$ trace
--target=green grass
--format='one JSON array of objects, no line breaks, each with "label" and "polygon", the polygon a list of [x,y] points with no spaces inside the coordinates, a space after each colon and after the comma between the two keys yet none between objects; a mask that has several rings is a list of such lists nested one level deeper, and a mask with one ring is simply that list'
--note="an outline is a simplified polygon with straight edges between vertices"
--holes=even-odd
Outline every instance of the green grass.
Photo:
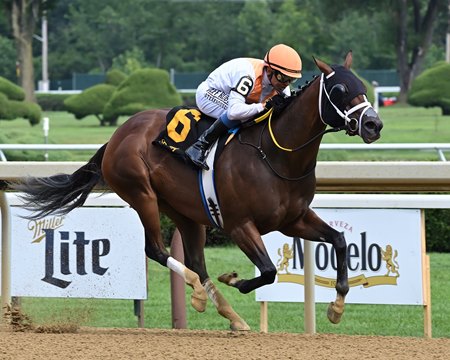
[{"label": "green grass", "polygon": [[[440,108],[432,108],[428,109],[422,108],[399,105],[380,108],[379,114],[384,124],[381,137],[376,143],[448,143],[450,138],[450,116],[442,116]],[[436,151],[401,150],[354,151],[341,150],[332,152],[328,150],[319,152],[319,160],[367,161],[391,161],[408,160],[435,161],[439,159]],[[341,132],[324,135],[322,143],[363,143],[359,137],[350,137]],[[449,157],[450,153],[446,152],[446,156]]]},{"label": "green grass", "polygon": [[[81,120],[77,120],[74,116],[66,112],[48,112],[43,115],[49,118],[50,124],[48,143],[53,144],[102,144],[107,142],[117,127],[104,126],[100,126],[99,120],[92,115]],[[45,142],[42,124],[31,127],[28,122],[22,119],[17,119],[12,121],[0,121],[0,142],[7,143],[44,144]],[[87,161],[96,151],[55,151],[49,151],[49,161]],[[39,157],[32,160],[44,160],[44,155],[43,151],[29,151],[21,152],[32,156],[41,156]],[[6,157],[10,160],[15,160],[14,156],[19,152],[15,150],[5,151]],[[126,117],[119,118],[119,125],[126,121]]]},{"label": "green grass", "polygon": [[[448,143],[450,138],[450,116],[442,116],[440,108],[432,108],[428,109],[398,105],[387,107],[382,107],[379,112],[384,124],[381,138],[377,143]],[[78,121],[71,114],[64,112],[48,112],[43,115],[50,118],[49,144],[101,144],[107,142],[116,128],[112,127],[101,127],[97,118],[90,116]],[[434,161],[438,160],[437,152],[431,151],[392,151],[388,150],[368,151],[350,151],[342,150],[336,151],[322,150],[319,154],[319,160],[357,160],[364,161],[409,160],[427,160]],[[22,119],[18,119],[11,121],[0,121],[0,142],[7,143],[45,143],[41,124],[31,127],[28,122]],[[48,160],[70,160],[87,161],[94,151],[50,151]],[[323,143],[363,143],[359,137],[350,137],[341,132],[324,135]],[[13,160],[15,151],[7,151],[7,158]],[[119,125],[127,120],[126,116],[119,119]],[[38,152],[43,161],[43,152]],[[35,154],[37,152],[27,152]]]},{"label": "green grass", "polygon": [[[326,304],[316,304],[316,325],[318,333],[400,336],[423,337],[423,308],[419,306],[366,305],[347,304],[345,313],[339,325],[332,325],[326,318]],[[133,302],[128,300],[70,299],[22,298],[22,309],[36,324],[40,324],[71,321],[84,326],[107,327],[137,327],[137,320],[133,312]],[[450,337],[450,310],[448,306],[450,275],[448,269],[450,262],[450,254],[431,253],[432,319],[433,337]],[[171,309],[169,271],[154,262],[149,261],[149,298],[145,302],[145,328],[171,328]],[[210,275],[214,279],[223,272],[237,270],[242,278],[248,278],[254,276],[254,267],[240,250],[234,247],[206,248],[206,257]],[[304,315],[302,303],[273,303],[268,304],[269,332],[304,332]],[[235,289],[214,281],[234,309],[248,322],[254,332],[259,330],[260,304],[256,302],[254,293],[243,295]],[[189,329],[228,330],[228,321],[218,315],[210,301],[205,313],[196,313],[189,304],[191,289],[187,287],[186,294],[187,324]]]}]

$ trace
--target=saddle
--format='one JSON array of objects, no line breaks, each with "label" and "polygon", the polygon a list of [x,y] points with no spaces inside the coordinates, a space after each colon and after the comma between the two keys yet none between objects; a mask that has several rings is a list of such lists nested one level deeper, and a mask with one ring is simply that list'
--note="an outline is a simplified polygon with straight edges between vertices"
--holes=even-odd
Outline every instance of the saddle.
[{"label": "saddle", "polygon": [[[203,114],[197,107],[182,106],[173,107],[166,116],[166,127],[152,143],[165,149],[172,153],[178,158],[187,163],[192,164],[185,155],[185,150],[194,143],[206,129],[208,129],[216,119]],[[234,135],[239,131],[265,120],[274,113],[275,117],[291,102],[292,98],[287,98],[283,104],[277,108],[274,108],[256,116],[242,123],[238,126],[229,130],[227,135],[223,136],[219,139],[214,162],[222,152],[226,144],[233,139]]]},{"label": "saddle", "polygon": [[[185,150],[195,142],[201,134],[209,128],[216,119],[201,113],[199,109],[195,107],[179,106],[171,109],[166,116],[166,127],[152,143],[165,149],[172,153],[176,157],[187,163],[192,164],[185,155]],[[215,154],[215,160],[220,155],[228,139],[236,130],[231,129],[230,134],[219,139],[218,145]]]}]

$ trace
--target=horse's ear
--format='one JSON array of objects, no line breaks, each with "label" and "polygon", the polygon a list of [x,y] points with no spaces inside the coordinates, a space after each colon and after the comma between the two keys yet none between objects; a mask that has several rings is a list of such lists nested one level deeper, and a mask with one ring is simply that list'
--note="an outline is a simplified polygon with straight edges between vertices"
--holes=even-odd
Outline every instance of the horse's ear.
[{"label": "horse's ear", "polygon": [[352,64],[352,50],[349,50],[349,51],[346,56],[343,66],[348,69],[350,69]]},{"label": "horse's ear", "polygon": [[321,71],[323,73],[326,75],[327,75],[334,71],[333,70],[329,65],[317,58],[313,57],[313,59],[316,65]]}]

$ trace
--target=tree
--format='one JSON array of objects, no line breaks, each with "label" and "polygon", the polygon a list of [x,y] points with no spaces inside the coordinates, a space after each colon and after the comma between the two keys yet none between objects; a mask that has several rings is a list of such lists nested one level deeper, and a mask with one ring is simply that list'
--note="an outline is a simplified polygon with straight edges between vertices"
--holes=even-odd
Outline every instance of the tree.
[{"label": "tree", "polygon": [[36,101],[34,93],[35,88],[34,83],[34,74],[33,59],[32,44],[33,36],[41,7],[44,0],[5,0],[5,6],[10,18],[11,26],[16,46],[18,67],[19,82],[25,92],[25,97],[27,101]]},{"label": "tree", "polygon": [[0,74],[4,77],[11,81],[16,81],[16,62],[15,58],[16,58],[15,50],[13,41],[4,36],[0,36]]},{"label": "tree", "polygon": [[[257,58],[262,58],[271,46],[270,36],[262,37],[261,34],[264,34],[268,29],[272,28],[273,20],[273,16],[266,0],[262,0],[258,1],[247,1],[237,17],[240,42],[243,49],[245,49],[245,56]],[[259,20],[255,22],[255,18]]]},{"label": "tree", "polygon": [[445,1],[441,0],[431,0],[427,2],[425,9],[421,8],[421,1],[417,0],[409,2],[405,0],[398,1],[393,13],[395,17],[397,40],[397,60],[401,89],[399,97],[399,102],[405,102],[407,97],[407,93],[410,89],[414,78],[421,72],[423,62],[432,42],[434,28],[439,5]]},{"label": "tree", "polygon": [[[326,16],[341,16],[346,13],[347,9],[357,10],[361,14],[381,13],[391,21],[385,23],[385,29],[389,30],[390,34],[386,33],[379,40],[379,44],[388,43],[387,46],[395,45],[396,57],[396,65],[400,80],[400,89],[399,101],[406,102],[406,97],[411,85],[412,81],[422,70],[423,63],[432,43],[433,39],[434,30],[443,21],[438,21],[438,14],[445,14],[445,0],[399,0],[395,1],[389,0],[379,0],[375,2],[357,2],[350,0],[337,2],[326,0],[322,2],[322,9],[326,12]],[[353,25],[349,18],[348,25]]]}]

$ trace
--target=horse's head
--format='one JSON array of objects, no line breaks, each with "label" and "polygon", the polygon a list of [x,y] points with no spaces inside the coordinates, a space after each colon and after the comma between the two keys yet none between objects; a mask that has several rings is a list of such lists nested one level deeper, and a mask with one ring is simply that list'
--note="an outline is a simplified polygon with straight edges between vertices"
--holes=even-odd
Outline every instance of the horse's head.
[{"label": "horse's head", "polygon": [[367,99],[366,94],[366,89],[361,80],[350,71],[352,60],[352,52],[350,51],[347,55],[343,65],[336,65],[330,66],[318,59],[314,59],[315,63],[322,73],[320,80],[319,101],[319,111],[322,121],[326,124],[335,128],[342,128],[346,129],[348,135],[359,135],[365,143],[371,143],[379,139],[383,123]]}]

